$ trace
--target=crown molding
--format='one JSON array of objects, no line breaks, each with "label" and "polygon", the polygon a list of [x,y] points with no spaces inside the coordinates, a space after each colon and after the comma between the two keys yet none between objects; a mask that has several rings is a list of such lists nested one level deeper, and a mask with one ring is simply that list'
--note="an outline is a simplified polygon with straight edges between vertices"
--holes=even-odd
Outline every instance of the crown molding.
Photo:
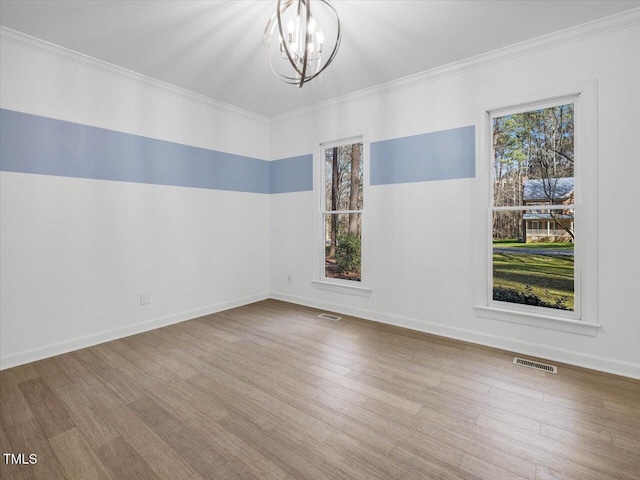
[{"label": "crown molding", "polygon": [[270,118],[271,123],[284,120],[303,114],[342,104],[355,102],[397,91],[486,66],[584,39],[640,24],[640,7],[538,37],[431,69],[340,96],[332,99],[290,111]]},{"label": "crown molding", "polygon": [[47,55],[109,75],[122,79],[134,84],[155,89],[174,96],[190,100],[217,109],[244,116],[265,123],[269,123],[269,118],[251,111],[237,107],[162,81],[104,61],[26,34],[0,25],[0,40]]}]

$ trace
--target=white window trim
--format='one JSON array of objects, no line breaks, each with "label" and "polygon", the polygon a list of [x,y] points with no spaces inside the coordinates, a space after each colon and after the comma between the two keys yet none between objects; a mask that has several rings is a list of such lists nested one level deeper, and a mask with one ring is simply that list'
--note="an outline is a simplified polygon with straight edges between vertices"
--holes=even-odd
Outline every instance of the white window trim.
[{"label": "white window trim", "polygon": [[[485,202],[479,202],[477,228],[487,233],[481,236],[477,251],[481,262],[479,287],[475,309],[478,316],[482,318],[580,334],[595,336],[600,326],[598,316],[597,251],[597,213],[598,209],[597,184],[598,157],[597,124],[597,80],[592,80],[575,85],[570,85],[508,99],[500,99],[482,109],[478,120],[479,130],[476,157],[478,177],[478,198],[483,198]],[[492,155],[490,137],[492,131],[491,122],[492,116],[522,112],[557,104],[573,102],[577,121],[574,127],[576,135],[575,151],[580,160],[576,164],[574,173],[578,215],[576,235],[577,240],[574,255],[576,262],[576,312],[567,312],[541,307],[526,306],[493,301],[492,294],[492,240],[491,222],[492,192]]]},{"label": "white window trim", "polygon": [[372,290],[371,289],[359,286],[351,285],[352,281],[348,284],[339,283],[339,279],[330,279],[333,281],[324,281],[312,280],[312,284],[315,288],[337,293],[341,293],[364,297],[369,297]]},{"label": "white window trim", "polygon": [[476,305],[474,307],[478,316],[482,318],[548,329],[553,330],[566,332],[589,336],[596,336],[600,325],[577,320],[570,319],[534,312],[515,312],[509,304],[509,308],[501,308],[497,307]]},{"label": "white window trim", "polygon": [[[348,136],[335,140],[320,142],[314,154],[314,188],[315,204],[314,239],[313,243],[314,253],[314,277],[311,282],[314,288],[334,292],[365,297],[369,297],[373,289],[367,287],[368,276],[369,242],[367,238],[369,216],[366,212],[368,207],[369,189],[369,175],[370,161],[368,136],[367,132]],[[325,166],[324,153],[325,149],[351,144],[362,142],[363,168],[363,204],[360,213],[362,217],[361,254],[361,282],[325,277],[324,238],[324,214],[325,210],[324,197],[324,172]]]}]

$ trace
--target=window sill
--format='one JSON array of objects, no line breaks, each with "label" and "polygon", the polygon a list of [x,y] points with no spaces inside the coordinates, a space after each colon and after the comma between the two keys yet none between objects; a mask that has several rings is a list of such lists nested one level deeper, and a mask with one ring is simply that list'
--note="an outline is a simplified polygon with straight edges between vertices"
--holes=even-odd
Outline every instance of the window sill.
[{"label": "window sill", "polygon": [[371,289],[362,287],[343,284],[334,283],[325,281],[312,280],[313,287],[319,289],[333,292],[353,295],[363,297],[369,297],[372,291]]},{"label": "window sill", "polygon": [[583,322],[583,321],[569,319],[536,313],[523,312],[489,306],[484,306],[476,305],[474,307],[479,317],[495,320],[553,330],[566,332],[595,337],[601,325]]}]

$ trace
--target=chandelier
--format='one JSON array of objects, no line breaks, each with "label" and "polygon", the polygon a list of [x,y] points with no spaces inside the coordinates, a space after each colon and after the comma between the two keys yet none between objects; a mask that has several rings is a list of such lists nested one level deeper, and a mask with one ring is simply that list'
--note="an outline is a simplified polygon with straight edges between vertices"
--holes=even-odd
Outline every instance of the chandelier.
[{"label": "chandelier", "polygon": [[[276,12],[272,16],[267,24],[264,34],[264,41],[267,59],[271,69],[278,78],[287,83],[296,85],[300,88],[306,83],[312,80],[322,73],[333,60],[338,50],[341,39],[340,21],[333,5],[327,0],[278,0]],[[330,35],[333,40],[327,45],[326,39]],[[272,41],[277,32],[277,43]],[[312,2],[314,7],[313,13],[311,9]],[[320,22],[325,30],[320,29]]]}]

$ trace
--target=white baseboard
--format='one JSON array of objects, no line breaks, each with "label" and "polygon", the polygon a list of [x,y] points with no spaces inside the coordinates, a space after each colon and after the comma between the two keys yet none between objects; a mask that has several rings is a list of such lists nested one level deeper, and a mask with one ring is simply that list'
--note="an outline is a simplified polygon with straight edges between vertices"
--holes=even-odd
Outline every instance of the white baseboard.
[{"label": "white baseboard", "polygon": [[569,350],[555,348],[544,345],[506,338],[471,330],[452,327],[442,324],[411,318],[383,313],[320,301],[304,297],[296,296],[278,292],[271,292],[271,298],[297,304],[343,314],[441,336],[460,340],[559,362],[590,369],[637,379],[640,379],[640,364],[622,361]]},{"label": "white baseboard", "polygon": [[270,298],[267,292],[253,295],[234,300],[150,320],[131,325],[84,336],[61,342],[0,357],[0,370],[6,369],[50,357],[136,334],[174,324],[245,305]]}]

